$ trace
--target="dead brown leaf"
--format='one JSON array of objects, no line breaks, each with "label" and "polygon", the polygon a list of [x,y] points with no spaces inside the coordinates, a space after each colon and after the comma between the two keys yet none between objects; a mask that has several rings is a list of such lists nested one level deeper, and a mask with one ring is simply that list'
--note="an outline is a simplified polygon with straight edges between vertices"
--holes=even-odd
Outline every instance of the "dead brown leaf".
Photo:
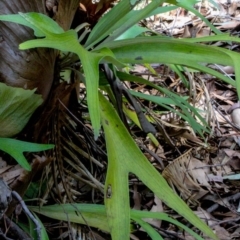
[{"label": "dead brown leaf", "polygon": [[207,187],[210,191],[211,187],[208,181],[207,175],[211,173],[210,172],[209,168],[204,168],[206,164],[197,159],[192,157],[191,150],[189,150],[181,156],[176,159],[167,166],[164,170],[162,174],[163,176],[173,188],[175,188],[179,191],[181,196],[191,204],[196,205],[198,200],[208,192],[202,188],[202,186]]}]

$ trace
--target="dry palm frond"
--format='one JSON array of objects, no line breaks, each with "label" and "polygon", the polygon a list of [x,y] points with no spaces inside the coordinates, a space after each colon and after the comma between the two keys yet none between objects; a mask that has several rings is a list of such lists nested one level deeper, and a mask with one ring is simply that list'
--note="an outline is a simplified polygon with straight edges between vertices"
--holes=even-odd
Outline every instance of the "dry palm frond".
[{"label": "dry palm frond", "polygon": [[[54,199],[54,202],[62,203],[71,202],[81,202],[81,200],[87,201],[85,200],[93,201],[93,199],[85,198],[96,191],[102,202],[104,184],[103,186],[104,178],[102,173],[105,167],[106,153],[99,146],[105,146],[102,144],[96,143],[91,128],[89,128],[87,120],[83,120],[82,113],[83,109],[76,99],[72,100],[76,85],[73,84],[61,83],[55,90],[52,95],[52,99],[49,100],[49,108],[43,115],[42,121],[37,125],[42,134],[41,139],[48,139],[48,142],[54,143],[55,147],[52,153],[54,160],[45,169],[43,173],[42,180],[47,186],[46,190],[41,197],[43,200]],[[70,112],[72,108],[74,112]]]},{"label": "dry palm frond", "polygon": [[[50,202],[57,203],[102,202],[105,176],[106,155],[105,150],[105,144],[101,141],[101,137],[96,143],[88,120],[83,117],[86,107],[78,102],[75,90],[79,88],[78,84],[68,84],[62,81],[52,92],[51,96],[39,121],[35,126],[35,138],[42,142],[49,142],[55,144],[55,148],[50,154],[52,159],[51,163],[46,166],[42,174],[41,183],[42,187],[39,193],[40,205],[42,205]],[[69,223],[60,222],[58,226],[60,236],[71,234],[72,239],[77,239],[74,235],[78,235],[84,239],[96,239],[96,236],[93,236],[94,232],[88,227],[85,235],[84,227],[68,222]]]},{"label": "dry palm frond", "polygon": [[208,192],[201,187],[203,186],[209,188],[211,188],[207,180],[207,176],[206,175],[208,170],[204,169],[194,169],[205,165],[201,161],[197,159],[192,157],[191,150],[190,150],[185,153],[176,159],[165,168],[162,174],[163,176],[168,182],[172,188],[177,190],[180,194],[180,195],[184,200],[188,200],[189,203],[193,205],[197,205],[199,201],[196,201]]}]

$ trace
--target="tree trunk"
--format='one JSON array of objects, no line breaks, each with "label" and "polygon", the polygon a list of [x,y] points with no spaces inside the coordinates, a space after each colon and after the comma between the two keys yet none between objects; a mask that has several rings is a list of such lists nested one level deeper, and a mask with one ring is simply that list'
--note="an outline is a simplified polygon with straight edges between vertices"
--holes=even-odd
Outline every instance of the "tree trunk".
[{"label": "tree trunk", "polygon": [[[49,94],[53,82],[55,61],[58,55],[58,51],[51,49],[45,49],[45,48],[22,51],[18,49],[19,44],[23,42],[34,38],[33,31],[29,28],[14,23],[4,22],[0,22],[0,81],[6,83],[7,85],[29,89],[33,89],[36,88],[38,93],[42,95],[44,100],[46,100]],[[25,0],[0,0],[0,14],[16,14],[19,12],[27,13],[28,12],[39,12],[48,15],[45,5],[45,0],[33,0],[29,1]],[[59,10],[56,15],[57,22],[66,30],[68,30],[70,26],[75,13],[78,6],[79,0],[68,0],[70,1],[60,0],[59,3]]]}]

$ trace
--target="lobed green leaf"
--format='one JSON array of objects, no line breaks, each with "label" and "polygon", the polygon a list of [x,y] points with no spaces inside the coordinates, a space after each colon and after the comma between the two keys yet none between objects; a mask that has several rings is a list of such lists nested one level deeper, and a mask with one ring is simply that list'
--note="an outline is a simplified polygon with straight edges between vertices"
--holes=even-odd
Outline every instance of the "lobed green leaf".
[{"label": "lobed green leaf", "polygon": [[[124,230],[122,237],[122,239],[129,239],[129,221],[127,221],[130,211],[129,207],[128,184],[128,173],[133,173],[164,202],[171,208],[175,210],[198,228],[213,239],[217,239],[217,238],[210,228],[196,216],[183,200],[174,193],[165,180],[150,163],[139,149],[129,133],[124,126],[122,122],[110,103],[106,100],[104,96],[100,94],[99,97],[100,101],[102,122],[105,134],[109,164],[108,167],[108,173],[105,186],[105,201],[108,220],[110,220],[109,225],[113,240],[120,239],[120,235],[116,233],[119,228]],[[109,192],[109,186],[111,187]]]},{"label": "lobed green leaf", "polygon": [[27,161],[23,154],[23,152],[38,152],[51,149],[55,146],[51,144],[39,144],[27,142],[25,142],[18,140],[7,138],[0,138],[0,150],[1,150],[7,153],[11,156],[25,169],[29,171],[31,170],[31,166],[30,165]]}]

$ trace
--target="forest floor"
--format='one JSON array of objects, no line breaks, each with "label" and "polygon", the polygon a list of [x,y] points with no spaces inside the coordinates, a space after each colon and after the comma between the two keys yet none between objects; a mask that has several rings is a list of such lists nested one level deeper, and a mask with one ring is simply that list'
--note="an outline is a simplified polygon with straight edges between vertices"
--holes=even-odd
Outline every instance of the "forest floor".
[{"label": "forest floor", "polygon": [[[191,86],[191,92],[187,92],[181,83],[181,79],[172,71],[170,67],[162,64],[153,64],[149,65],[135,65],[131,72],[155,83],[161,83],[176,93],[190,97],[192,105],[197,107],[210,126],[211,132],[203,137],[197,136],[176,114],[167,112],[148,102],[140,102],[157,119],[160,127],[158,138],[160,144],[156,147],[136,126],[130,128],[137,143],[149,160],[166,179],[171,187],[180,195],[196,214],[210,226],[221,240],[240,239],[240,191],[240,173],[240,124],[232,117],[239,107],[236,89],[212,76],[189,69],[184,73]],[[59,145],[54,156],[63,157],[64,161],[54,162],[46,167],[42,176],[31,183],[25,195],[25,199],[39,199],[42,205],[68,202],[103,203],[103,187],[107,165],[106,150],[103,135],[95,144],[89,122],[83,117],[88,107],[80,104],[75,108],[63,113],[63,108],[59,108],[52,120],[65,125],[60,132],[50,125],[45,130],[55,136],[51,138],[59,140]],[[211,29],[195,15],[179,8],[176,10],[147,19],[140,24],[147,27],[149,31],[179,38],[196,38],[211,35]],[[222,1],[217,1],[218,9],[212,5],[199,6],[198,11],[219,29],[237,35],[240,13],[237,1]],[[160,200],[133,175],[129,175],[131,205],[133,209],[164,212],[186,224],[182,218],[170,209]],[[76,239],[76,235],[90,239],[110,239],[109,235],[95,229],[90,229],[64,222],[55,222],[47,218],[42,220],[52,239],[57,239],[56,235],[60,236],[58,239]],[[193,240],[192,236],[180,231],[174,226],[158,220],[149,219],[148,222],[157,228],[165,240],[172,239],[178,239]],[[29,176],[18,166],[9,166],[4,159],[0,159],[1,177],[10,184],[20,177],[22,181]],[[159,95],[157,91],[145,86],[136,83],[126,85],[132,89],[146,94]],[[229,66],[212,65],[213,68],[234,79],[234,69]],[[238,44],[215,42],[210,45],[220,46],[238,52],[240,49]],[[131,239],[150,239],[141,228],[131,234]],[[48,179],[48,186],[41,190],[41,183]],[[85,159],[81,162],[72,156],[70,152]],[[85,90],[81,88],[80,93],[82,99],[85,99]],[[40,161],[43,156],[34,156]],[[92,162],[87,161],[90,154]],[[95,149],[93,154],[90,148]],[[73,144],[69,139],[74,139]],[[233,111],[229,111],[234,106]]]},{"label": "forest floor", "polygon": [[[190,71],[185,73],[192,87],[192,104],[199,109],[202,110],[202,114],[211,126],[211,134],[204,139],[200,138],[184,127],[174,114],[170,115],[161,114],[161,122],[165,131],[163,133],[169,135],[163,139],[171,139],[171,141],[163,141],[161,146],[156,150],[151,149],[151,144],[145,146],[158,153],[165,166],[162,172],[163,176],[171,176],[167,178],[169,183],[175,190],[192,208],[196,214],[206,222],[215,231],[217,236],[222,240],[229,239],[240,239],[239,215],[240,209],[240,201],[239,184],[240,174],[238,174],[240,169],[240,131],[239,123],[240,115],[237,115],[238,109],[238,99],[236,91],[231,86],[224,83],[209,75],[189,70]],[[197,38],[211,35],[211,30],[205,23],[191,13],[179,8],[166,14],[162,14],[151,19],[146,20],[146,25],[154,31],[179,38]],[[230,34],[237,34],[239,21],[239,6],[237,1],[215,1],[218,5],[218,10],[212,5],[199,5],[198,11],[204,16],[217,28]],[[144,66],[136,66],[134,71],[139,75],[153,81],[163,81],[168,87],[174,91],[184,95],[184,90],[181,86],[179,77],[173,74],[168,67],[161,65],[151,65],[161,78],[152,75],[152,71]],[[225,66],[213,65],[212,67],[223,73],[230,78],[234,78],[234,69],[229,66]],[[210,45],[219,46],[239,52],[239,45],[232,43],[215,42]],[[163,203],[155,198],[151,211],[164,211]],[[139,91],[143,91],[153,95],[157,93],[139,86]],[[189,240],[194,238],[185,235],[181,238]],[[169,231],[174,231],[169,225]],[[147,207],[151,203],[145,203]],[[148,107],[153,110],[154,106]],[[145,194],[140,192],[141,197]],[[175,150],[171,150],[174,145]]]}]

